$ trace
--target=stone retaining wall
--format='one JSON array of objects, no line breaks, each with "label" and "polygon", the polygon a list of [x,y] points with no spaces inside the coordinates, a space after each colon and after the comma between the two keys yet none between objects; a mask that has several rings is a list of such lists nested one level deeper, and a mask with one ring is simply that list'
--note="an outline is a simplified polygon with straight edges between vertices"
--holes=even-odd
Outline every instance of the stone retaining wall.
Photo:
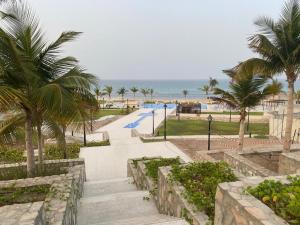
[{"label": "stone retaining wall", "polygon": [[[83,185],[86,178],[85,173],[84,161],[79,159],[75,160],[61,160],[47,161],[47,169],[50,165],[61,168],[71,165],[71,167],[67,168],[65,174],[43,177],[39,177],[24,179],[4,181],[0,181],[0,189],[14,186],[15,187],[26,187],[44,185],[51,185],[49,193],[48,193],[44,202],[27,203],[23,204],[17,204],[1,207],[0,210],[1,225],[12,225],[10,224],[23,225],[27,224],[36,225],[76,225],[77,207],[78,199],[83,195]],[[12,222],[13,219],[17,219],[18,222]],[[12,164],[9,168],[13,167]],[[8,216],[2,216],[3,215],[10,215]]]},{"label": "stone retaining wall", "polygon": [[[41,174],[45,176],[54,174],[58,174],[66,172],[63,168],[70,167],[77,165],[83,165],[85,160],[81,159],[63,159],[61,160],[46,160],[41,164],[36,164],[36,168],[37,174]],[[26,162],[21,162],[23,163],[4,164],[0,165],[0,182],[1,180],[5,180],[16,179],[26,177],[27,173],[27,166]]]},{"label": "stone retaining wall", "polygon": [[160,167],[158,177],[158,208],[160,213],[172,216],[179,217],[184,217],[187,221],[192,222],[193,225],[206,225],[208,221],[208,217],[205,213],[197,211],[182,195],[185,190],[183,186],[177,185],[170,181],[168,178],[171,168],[169,167]]},{"label": "stone retaining wall", "polygon": [[[267,178],[255,177],[249,177],[241,181],[229,183],[223,183],[218,185],[216,196],[215,207],[215,216],[214,225],[289,225],[284,220],[276,215],[273,211],[260,201],[251,195],[245,194],[244,191],[248,186],[256,186],[260,183]],[[285,177],[268,177],[267,179],[279,180],[287,182]]]},{"label": "stone retaining wall", "polygon": [[292,152],[290,153],[282,153],[279,157],[279,168],[278,170],[279,174],[283,175],[296,173],[299,172],[300,174],[300,152]]},{"label": "stone retaining wall", "polygon": [[261,177],[273,176],[278,174],[265,168],[249,160],[242,155],[236,152],[224,152],[224,161],[230,165],[233,169],[242,174],[246,176],[263,176]]}]

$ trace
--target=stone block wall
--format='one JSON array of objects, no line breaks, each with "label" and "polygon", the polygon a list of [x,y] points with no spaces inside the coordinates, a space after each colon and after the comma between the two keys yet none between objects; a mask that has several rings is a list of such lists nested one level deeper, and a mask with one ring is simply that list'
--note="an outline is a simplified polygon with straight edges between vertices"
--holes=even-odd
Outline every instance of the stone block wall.
[{"label": "stone block wall", "polygon": [[278,170],[279,174],[283,175],[296,173],[300,173],[300,152],[293,152],[289,153],[282,153],[279,157],[279,168]]},{"label": "stone block wall", "polygon": [[182,195],[185,190],[183,186],[177,185],[172,183],[168,178],[170,171],[171,167],[159,167],[158,184],[158,208],[160,213],[172,216],[179,217],[184,217],[188,221],[192,222],[193,225],[206,225],[208,221],[208,216],[202,212],[196,211],[194,207],[190,204],[187,201]]},{"label": "stone block wall", "polygon": [[[223,183],[218,185],[216,196],[215,205],[215,216],[214,225],[288,225],[288,223],[281,218],[276,215],[273,211],[260,201],[251,195],[243,193],[248,186],[255,186],[262,182],[266,178],[258,177],[249,177],[241,181],[229,183]],[[287,182],[285,177],[270,177],[266,179],[281,180]]]},{"label": "stone block wall", "polygon": [[224,152],[224,161],[230,165],[233,169],[242,174],[245,176],[260,176],[264,177],[273,176],[278,174],[274,172],[251,161],[243,156],[243,155],[236,152]]},{"label": "stone block wall", "polygon": [[[64,168],[71,167],[77,165],[83,165],[85,160],[81,159],[63,159],[61,160],[46,160],[41,164],[36,164],[36,168],[37,174],[42,174],[45,176],[54,174],[58,174],[67,172]],[[26,162],[21,162],[23,163],[4,164],[0,165],[0,180],[4,180],[17,179],[21,177],[26,177],[27,173],[27,166]]]}]

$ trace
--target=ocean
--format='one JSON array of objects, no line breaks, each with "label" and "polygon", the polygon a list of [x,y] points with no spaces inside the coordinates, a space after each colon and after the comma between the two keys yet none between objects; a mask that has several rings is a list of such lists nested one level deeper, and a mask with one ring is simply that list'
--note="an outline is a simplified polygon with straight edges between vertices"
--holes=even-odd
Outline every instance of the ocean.
[{"label": "ocean", "polygon": [[[128,90],[133,87],[137,87],[138,89],[145,88],[152,88],[154,91],[153,99],[158,99],[172,100],[177,99],[184,99],[183,90],[187,90],[188,92],[187,99],[194,99],[205,98],[207,97],[203,91],[199,90],[204,85],[208,84],[208,80],[201,80],[100,80],[100,88],[103,89],[107,85],[113,87],[113,92],[112,97],[118,97],[117,93],[116,93],[119,88],[124,87]],[[224,89],[228,89],[229,79],[218,79],[218,87]],[[298,80],[295,85],[295,90],[300,90],[300,81]],[[132,98],[133,96],[132,92],[128,91],[125,97]],[[287,91],[287,85],[285,80],[280,80],[284,85],[284,90]],[[139,98],[144,97],[140,92],[135,95]]]}]

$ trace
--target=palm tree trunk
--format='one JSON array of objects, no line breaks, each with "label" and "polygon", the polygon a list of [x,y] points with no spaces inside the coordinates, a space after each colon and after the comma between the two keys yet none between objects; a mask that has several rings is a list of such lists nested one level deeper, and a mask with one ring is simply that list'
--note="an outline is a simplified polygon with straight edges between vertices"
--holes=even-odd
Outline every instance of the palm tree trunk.
[{"label": "palm tree trunk", "polygon": [[244,140],[245,124],[245,116],[246,118],[245,114],[247,114],[243,111],[242,113],[241,111],[240,122],[239,136],[238,151],[242,151],[243,149]]},{"label": "palm tree trunk", "polygon": [[25,142],[27,154],[27,176],[29,177],[33,177],[34,175],[35,169],[34,152],[32,140],[32,115],[31,111],[27,109],[26,111],[25,109],[26,114],[25,131]]},{"label": "palm tree trunk", "polygon": [[291,135],[292,131],[293,119],[294,101],[294,81],[288,81],[288,97],[287,108],[286,125],[285,130],[284,143],[283,147],[284,151],[290,151],[291,143]]},{"label": "palm tree trunk", "polygon": [[63,158],[66,159],[67,159],[67,148],[66,141],[65,137],[66,127],[64,124],[62,127],[62,135],[60,145],[61,150],[62,148],[63,154]]},{"label": "palm tree trunk", "polygon": [[43,138],[41,128],[41,123],[40,119],[37,119],[37,126],[38,142],[38,159],[39,163],[42,163],[43,161]]}]

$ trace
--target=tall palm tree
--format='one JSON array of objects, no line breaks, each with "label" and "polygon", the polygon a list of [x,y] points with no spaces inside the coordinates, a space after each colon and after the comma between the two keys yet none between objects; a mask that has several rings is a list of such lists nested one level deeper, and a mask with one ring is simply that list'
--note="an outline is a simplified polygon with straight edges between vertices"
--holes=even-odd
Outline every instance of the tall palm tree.
[{"label": "tall palm tree", "polygon": [[215,79],[211,77],[209,79],[209,85],[210,91],[214,91],[212,90],[218,85],[218,81]]},{"label": "tall palm tree", "polygon": [[182,92],[186,100],[188,94],[188,90],[183,90]]},{"label": "tall palm tree", "polygon": [[7,108],[11,107],[8,103],[13,96],[14,98],[14,109],[19,109],[24,113],[25,121],[25,144],[27,152],[27,171],[29,176],[33,176],[35,166],[32,140],[33,132],[33,127],[36,123],[38,134],[39,160],[42,161],[42,136],[41,129],[44,115],[50,112],[54,114],[60,111],[62,106],[65,107],[72,105],[72,101],[69,97],[72,91],[86,92],[90,87],[89,76],[79,76],[75,67],[77,61],[72,57],[59,58],[58,55],[61,45],[76,38],[79,33],[75,32],[64,32],[56,41],[49,45],[44,41],[38,21],[28,7],[22,3],[17,1],[10,4],[6,10],[7,15],[13,15],[13,17],[4,17],[5,24],[0,30],[0,64],[2,69],[0,75],[0,93],[5,92],[3,96],[6,100],[2,99]]},{"label": "tall palm tree", "polygon": [[122,97],[122,101],[124,101],[124,97],[125,95],[128,91],[128,89],[127,91],[125,87],[121,87],[117,92],[117,94],[121,96]]},{"label": "tall palm tree", "polygon": [[241,70],[239,73],[242,74],[238,79],[232,81],[229,86],[229,90],[223,90],[219,88],[214,88],[214,94],[219,96],[213,99],[221,103],[227,104],[231,108],[240,111],[240,119],[239,140],[239,144],[238,148],[240,152],[243,148],[244,136],[245,125],[245,121],[247,113],[247,109],[254,107],[260,103],[260,101],[270,94],[269,90],[269,86],[267,84],[267,78],[253,75],[252,71]]},{"label": "tall palm tree", "polygon": [[210,86],[208,85],[203,85],[203,87],[199,89],[202,91],[203,91],[207,96],[210,90]]},{"label": "tall palm tree", "polygon": [[139,91],[137,87],[133,87],[129,90],[133,93],[134,99],[135,97],[137,92]]},{"label": "tall palm tree", "polygon": [[151,100],[153,99],[154,89],[150,88],[152,89],[149,89],[149,92]]},{"label": "tall palm tree", "polygon": [[103,90],[108,96],[110,100],[111,99],[111,95],[113,91],[113,87],[111,86],[105,86]]},{"label": "tall palm tree", "polygon": [[145,99],[146,99],[146,98],[149,93],[149,89],[143,88],[141,89],[140,90],[140,91],[143,95]]},{"label": "tall palm tree", "polygon": [[285,4],[282,10],[280,18],[276,21],[268,17],[261,17],[254,23],[259,27],[259,32],[255,34],[250,38],[249,46],[254,52],[259,54],[260,58],[254,58],[250,59],[244,63],[244,66],[255,68],[256,72],[268,76],[272,76],[283,73],[287,76],[288,88],[287,118],[286,122],[284,142],[284,150],[289,152],[291,144],[291,135],[293,119],[294,99],[294,84],[298,76],[300,69],[300,6],[298,0],[288,0]]}]

